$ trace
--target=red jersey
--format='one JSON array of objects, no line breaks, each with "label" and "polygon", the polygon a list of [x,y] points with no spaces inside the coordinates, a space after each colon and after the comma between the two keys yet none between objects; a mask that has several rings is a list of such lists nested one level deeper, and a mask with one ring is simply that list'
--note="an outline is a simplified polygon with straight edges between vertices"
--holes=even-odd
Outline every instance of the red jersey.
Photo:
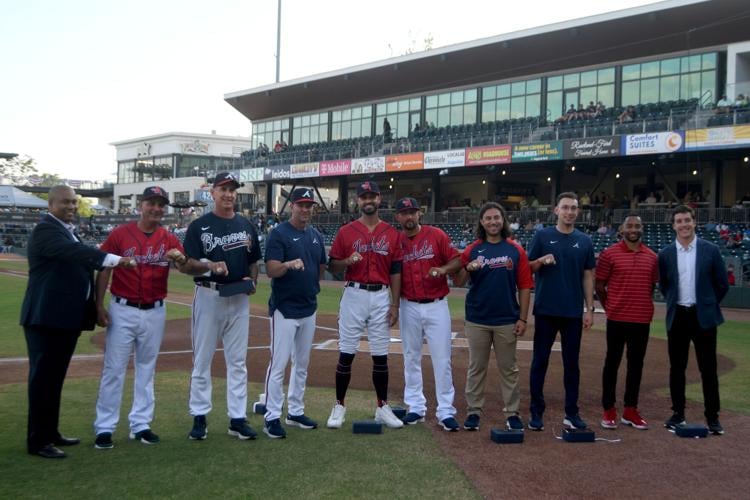
[{"label": "red jersey", "polygon": [[402,262],[402,251],[400,243],[401,235],[395,228],[386,222],[380,221],[371,233],[358,219],[341,227],[335,238],[329,254],[331,259],[342,260],[347,258],[356,251],[362,255],[362,260],[347,267],[345,274],[345,280],[361,283],[390,285],[391,266],[393,262]]},{"label": "red jersey", "polygon": [[119,226],[112,231],[101,247],[103,251],[126,257],[134,257],[138,264],[136,268],[114,268],[110,290],[113,295],[135,302],[149,303],[165,298],[167,291],[167,284],[169,268],[169,261],[166,256],[168,251],[175,248],[184,253],[184,249],[176,236],[160,226],[152,234],[146,234],[138,228],[136,222],[131,222]]},{"label": "red jersey", "polygon": [[404,298],[412,300],[441,298],[447,295],[449,291],[446,277],[427,277],[430,268],[441,266],[460,255],[457,249],[452,246],[450,238],[441,229],[430,226],[421,226],[421,230],[412,238],[401,232],[401,244],[403,255],[401,287],[401,294]]},{"label": "red jersey", "polygon": [[652,294],[654,285],[658,280],[658,262],[657,255],[649,248],[641,243],[637,251],[631,251],[623,240],[604,250],[599,256],[595,275],[596,279],[605,282],[607,297],[605,307],[607,318],[614,321],[638,323],[649,323],[653,320],[654,308]]}]

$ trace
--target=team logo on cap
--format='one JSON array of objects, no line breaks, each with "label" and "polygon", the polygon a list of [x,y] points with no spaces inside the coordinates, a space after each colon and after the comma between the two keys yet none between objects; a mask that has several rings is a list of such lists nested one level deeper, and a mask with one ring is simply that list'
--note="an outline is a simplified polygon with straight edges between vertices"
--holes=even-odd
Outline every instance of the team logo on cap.
[{"label": "team logo on cap", "polygon": [[308,198],[308,199],[312,198],[312,196],[309,190],[305,190],[300,196],[300,198]]},{"label": "team logo on cap", "polygon": [[403,207],[412,207],[412,203],[410,199],[406,198],[408,199],[404,199],[402,202]]},{"label": "team logo on cap", "polygon": [[237,182],[236,178],[230,173],[229,173],[225,175],[225,180],[227,180]]},{"label": "team logo on cap", "polygon": [[159,187],[154,187],[150,190],[155,194],[159,195],[163,195],[164,194],[163,190]]},{"label": "team logo on cap", "polygon": [[361,184],[361,189],[364,191],[370,191],[371,189],[371,187],[370,182],[365,182]]}]

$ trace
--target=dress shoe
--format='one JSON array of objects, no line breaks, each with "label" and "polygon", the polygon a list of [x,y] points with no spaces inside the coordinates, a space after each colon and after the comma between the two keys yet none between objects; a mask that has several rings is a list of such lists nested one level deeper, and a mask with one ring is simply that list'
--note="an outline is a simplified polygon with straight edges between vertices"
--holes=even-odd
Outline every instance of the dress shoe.
[{"label": "dress shoe", "polygon": [[80,439],[78,438],[68,438],[63,436],[59,436],[54,442],[53,444],[56,446],[71,446],[76,445],[80,443]]},{"label": "dress shoe", "polygon": [[52,444],[48,444],[35,452],[31,453],[40,456],[44,458],[52,458],[57,459],[62,458],[66,458],[67,456],[64,452],[56,447]]}]

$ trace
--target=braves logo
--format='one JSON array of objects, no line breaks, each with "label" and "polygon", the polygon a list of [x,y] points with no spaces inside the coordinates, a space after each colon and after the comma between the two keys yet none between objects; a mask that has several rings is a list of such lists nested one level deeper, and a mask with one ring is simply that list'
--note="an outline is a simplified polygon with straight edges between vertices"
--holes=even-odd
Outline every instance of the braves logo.
[{"label": "braves logo", "polygon": [[361,254],[363,254],[369,251],[377,254],[386,256],[389,252],[389,242],[385,236],[383,236],[377,241],[372,241],[368,244],[362,241],[362,239],[357,239],[352,245],[353,250]]},{"label": "braves logo", "polygon": [[510,271],[514,269],[514,264],[512,258],[504,256],[489,258],[479,255],[477,259],[481,267],[490,267],[491,269],[504,268]]},{"label": "braves logo", "polygon": [[427,241],[423,241],[420,247],[414,246],[411,248],[404,248],[404,256],[403,258],[404,262],[408,262],[416,260],[427,260],[435,258],[435,253],[432,244]]},{"label": "braves logo", "polygon": [[245,246],[250,251],[252,243],[246,231],[242,231],[222,236],[215,236],[211,233],[201,233],[201,241],[205,253],[207,254],[214,250],[216,247],[220,247],[225,251],[231,250]]},{"label": "braves logo", "polygon": [[123,256],[135,259],[137,263],[142,264],[154,265],[164,267],[168,266],[169,262],[166,258],[166,250],[164,244],[161,244],[156,252],[153,247],[149,246],[145,255],[136,255],[136,247],[130,247],[123,252]]}]

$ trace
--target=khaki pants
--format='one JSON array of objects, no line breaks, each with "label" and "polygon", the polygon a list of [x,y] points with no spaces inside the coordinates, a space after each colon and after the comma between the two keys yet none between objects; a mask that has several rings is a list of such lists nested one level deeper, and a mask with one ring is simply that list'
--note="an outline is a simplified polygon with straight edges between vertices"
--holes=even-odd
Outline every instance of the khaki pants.
[{"label": "khaki pants", "polygon": [[514,324],[495,326],[487,326],[465,321],[465,332],[469,346],[469,362],[465,394],[468,407],[467,414],[480,414],[485,403],[484,392],[490,351],[494,345],[497,368],[501,375],[502,393],[505,404],[504,410],[506,417],[518,414],[520,399],[518,382],[519,374],[516,357],[516,350],[517,338],[513,331]]}]

